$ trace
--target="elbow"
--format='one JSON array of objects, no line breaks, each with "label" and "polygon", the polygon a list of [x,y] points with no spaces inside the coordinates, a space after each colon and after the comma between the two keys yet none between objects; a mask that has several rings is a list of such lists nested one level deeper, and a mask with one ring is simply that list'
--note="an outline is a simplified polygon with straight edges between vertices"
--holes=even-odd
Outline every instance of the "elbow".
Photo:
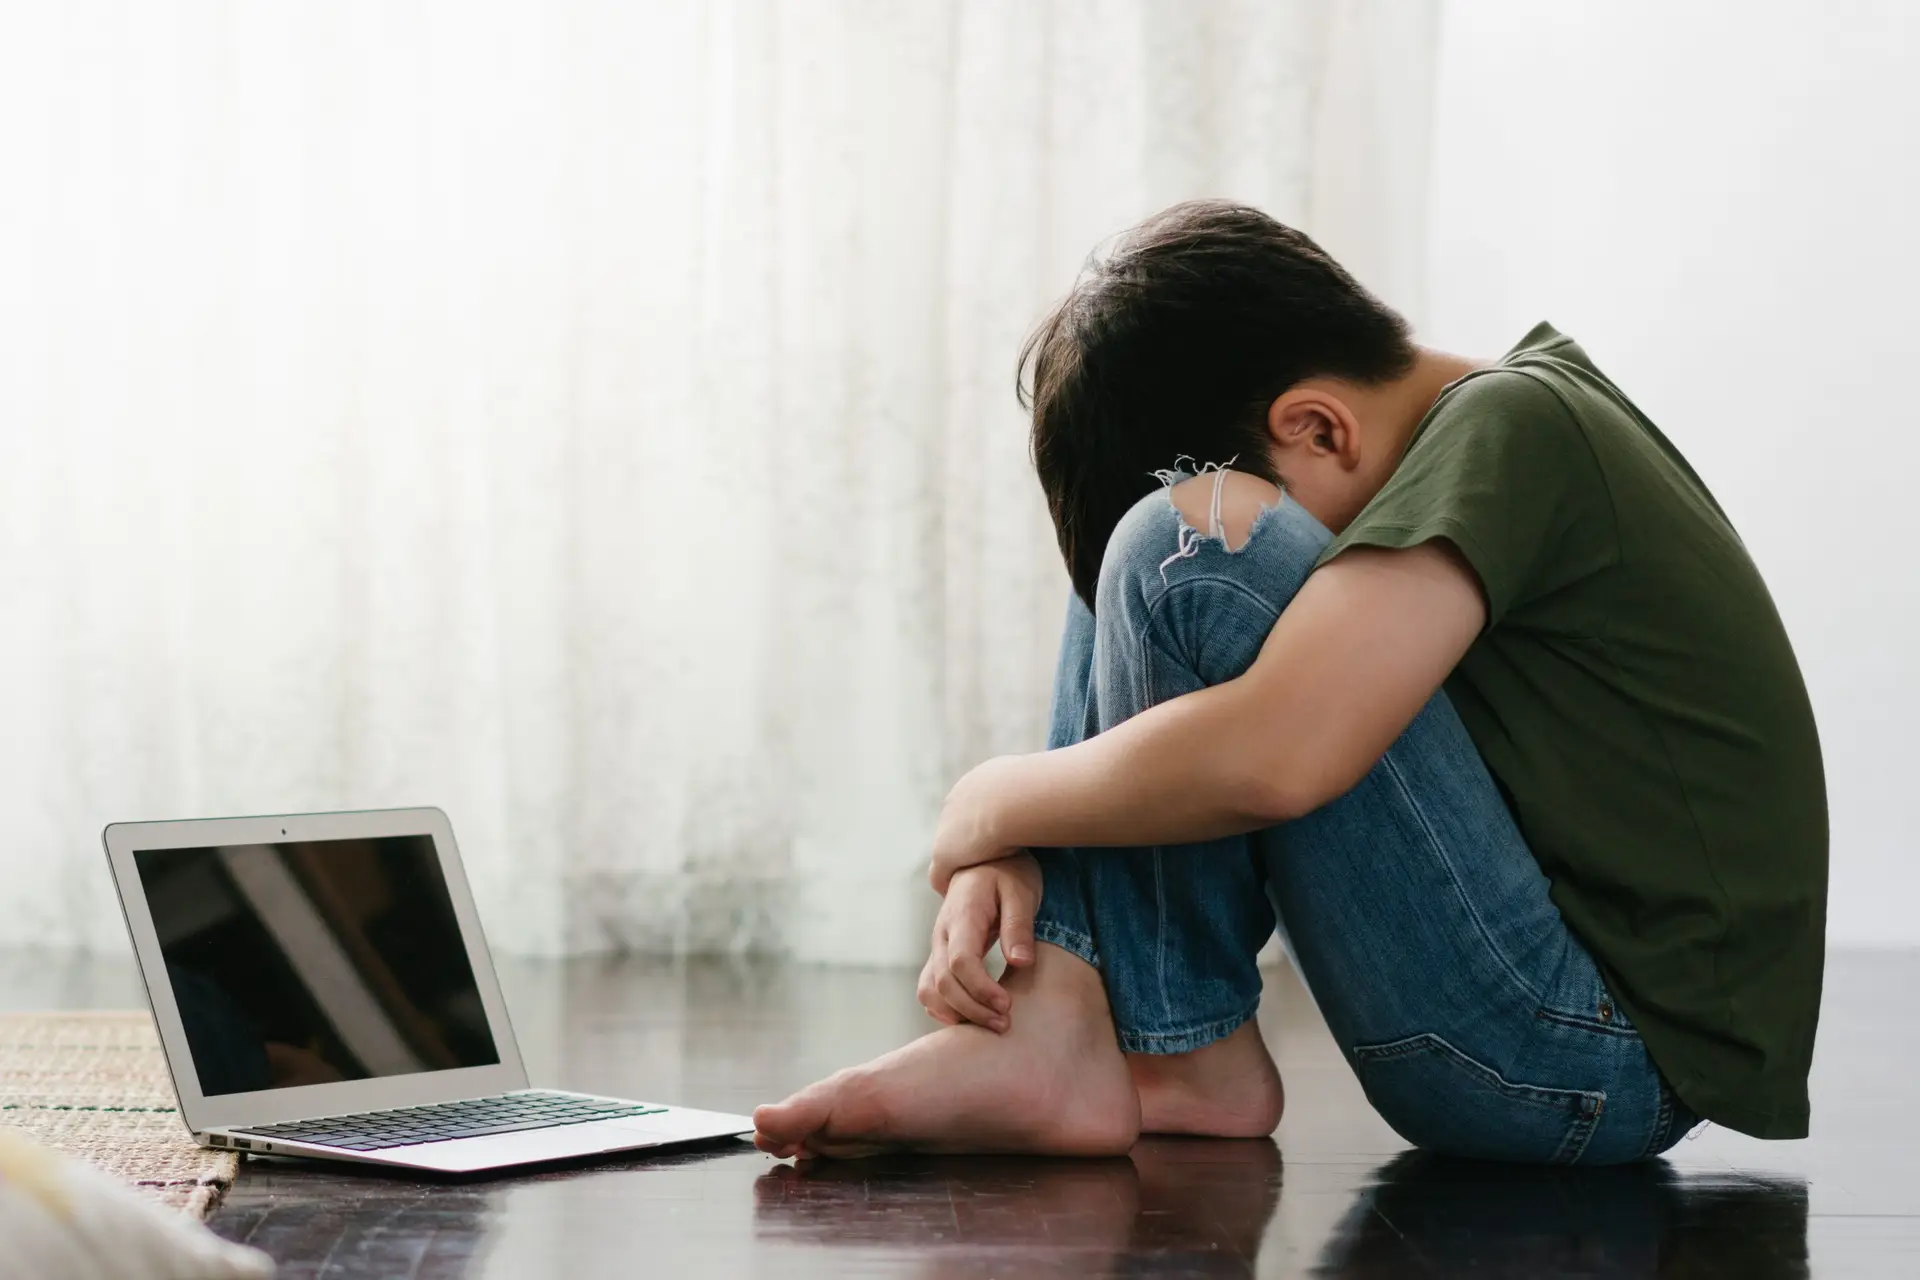
[{"label": "elbow", "polygon": [[1253,829],[1277,825],[1303,817],[1351,790],[1366,775],[1364,768],[1355,776],[1336,775],[1333,771],[1304,764],[1296,760],[1262,767],[1245,779],[1242,789],[1246,820]]},{"label": "elbow", "polygon": [[1351,735],[1290,731],[1274,732],[1270,726],[1255,735],[1224,737],[1214,758],[1223,773],[1230,776],[1231,801],[1250,831],[1302,818],[1352,790],[1368,773],[1381,755],[1346,739]]},{"label": "elbow", "polygon": [[1278,825],[1303,816],[1318,807],[1318,803],[1310,801],[1297,776],[1285,769],[1262,769],[1243,780],[1239,807],[1242,816],[1253,830]]}]

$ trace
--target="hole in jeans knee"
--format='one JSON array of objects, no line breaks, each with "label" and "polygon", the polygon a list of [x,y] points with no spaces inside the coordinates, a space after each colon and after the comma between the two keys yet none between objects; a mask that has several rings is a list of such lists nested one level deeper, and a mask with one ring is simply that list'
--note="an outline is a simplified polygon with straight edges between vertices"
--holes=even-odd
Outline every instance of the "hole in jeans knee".
[{"label": "hole in jeans knee", "polygon": [[1261,515],[1280,504],[1284,496],[1279,487],[1253,474],[1209,465],[1198,473],[1169,483],[1168,500],[1182,520],[1181,554],[1190,556],[1194,538],[1218,539],[1228,552],[1237,552],[1245,547]]}]

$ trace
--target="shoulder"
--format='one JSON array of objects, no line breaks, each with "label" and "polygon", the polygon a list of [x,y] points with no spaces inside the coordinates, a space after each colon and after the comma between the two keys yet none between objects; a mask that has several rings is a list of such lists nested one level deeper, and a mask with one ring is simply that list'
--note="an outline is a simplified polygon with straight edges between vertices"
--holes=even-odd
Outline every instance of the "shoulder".
[{"label": "shoulder", "polygon": [[1402,465],[1481,466],[1564,469],[1585,473],[1597,465],[1584,426],[1549,371],[1505,364],[1480,370],[1451,385],[1438,400],[1407,450]]},{"label": "shoulder", "polygon": [[1447,387],[1434,407],[1428,427],[1464,420],[1548,427],[1577,426],[1561,389],[1555,386],[1553,371],[1530,364],[1502,364],[1474,371]]}]

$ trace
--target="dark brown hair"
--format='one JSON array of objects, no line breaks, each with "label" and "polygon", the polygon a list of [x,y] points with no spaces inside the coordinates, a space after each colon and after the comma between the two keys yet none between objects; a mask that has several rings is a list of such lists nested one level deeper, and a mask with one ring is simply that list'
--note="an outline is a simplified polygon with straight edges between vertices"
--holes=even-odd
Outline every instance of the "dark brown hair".
[{"label": "dark brown hair", "polygon": [[1028,338],[1020,357],[1019,396],[1032,415],[1031,451],[1075,590],[1092,607],[1106,541],[1122,516],[1180,456],[1232,465],[1273,481],[1265,415],[1274,399],[1308,376],[1331,376],[1373,386],[1410,370],[1415,353],[1406,321],[1368,292],[1308,237],[1249,207],[1214,200],[1178,204],[1123,234],[1092,256],[1070,293]]}]

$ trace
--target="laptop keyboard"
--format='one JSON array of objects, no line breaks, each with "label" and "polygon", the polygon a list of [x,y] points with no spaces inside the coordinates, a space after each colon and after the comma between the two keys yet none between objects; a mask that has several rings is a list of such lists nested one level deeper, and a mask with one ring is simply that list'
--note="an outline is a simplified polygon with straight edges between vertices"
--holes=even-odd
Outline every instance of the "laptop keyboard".
[{"label": "laptop keyboard", "polygon": [[499,1134],[571,1124],[661,1113],[667,1108],[544,1092],[525,1092],[391,1110],[306,1120],[235,1130],[238,1134],[362,1151]]}]

